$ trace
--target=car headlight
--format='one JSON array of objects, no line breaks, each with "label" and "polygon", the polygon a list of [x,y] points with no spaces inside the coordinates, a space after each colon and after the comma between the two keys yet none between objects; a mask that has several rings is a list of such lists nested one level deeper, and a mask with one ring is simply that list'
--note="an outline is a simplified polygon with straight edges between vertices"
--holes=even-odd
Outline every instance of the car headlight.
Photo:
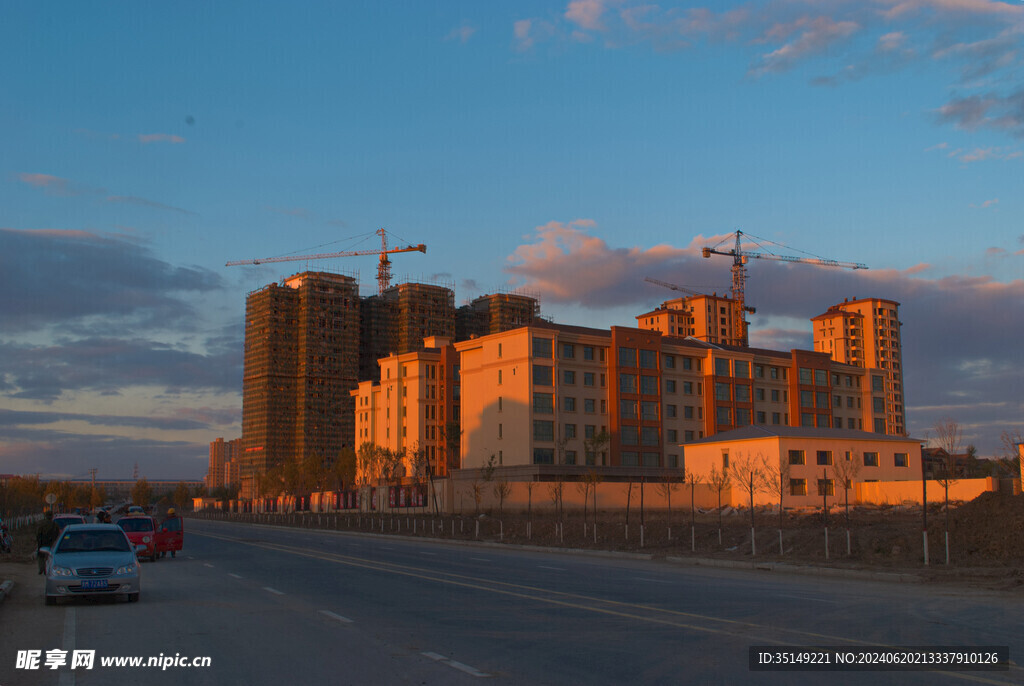
[{"label": "car headlight", "polygon": [[53,566],[51,569],[51,575],[56,576],[73,576],[73,571],[68,568],[57,566]]},{"label": "car headlight", "polygon": [[137,569],[136,564],[132,563],[119,567],[116,571],[116,575],[121,575],[134,573]]},{"label": "car headlight", "polygon": [[151,537],[149,536],[144,536],[143,538],[143,542],[148,543],[151,541]]}]

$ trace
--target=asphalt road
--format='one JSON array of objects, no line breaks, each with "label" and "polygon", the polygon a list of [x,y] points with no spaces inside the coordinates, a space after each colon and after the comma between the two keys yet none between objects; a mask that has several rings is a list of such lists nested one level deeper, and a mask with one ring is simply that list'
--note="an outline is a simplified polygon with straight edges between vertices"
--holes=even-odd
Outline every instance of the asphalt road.
[{"label": "asphalt road", "polygon": [[[998,672],[750,672],[747,653],[751,645],[802,646],[1009,646],[1011,660],[1024,662],[1024,639],[1020,631],[1024,600],[1018,594],[685,567],[663,562],[515,550],[360,535],[188,520],[185,550],[175,558],[144,564],[142,599],[137,604],[76,601],[56,607],[43,607],[41,578],[30,574],[0,610],[0,686],[39,684],[454,684],[497,682],[512,684],[801,684],[1014,684],[1024,682],[1023,669]],[[17,650],[96,650],[94,669],[17,669]],[[209,656],[210,667],[101,667],[102,656]]]}]

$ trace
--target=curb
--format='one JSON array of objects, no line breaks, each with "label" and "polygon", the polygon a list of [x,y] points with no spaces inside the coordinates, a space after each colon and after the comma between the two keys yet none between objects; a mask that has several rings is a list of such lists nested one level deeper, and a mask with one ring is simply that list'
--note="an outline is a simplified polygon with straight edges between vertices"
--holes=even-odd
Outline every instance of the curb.
[{"label": "curb", "polygon": [[0,602],[4,601],[6,597],[10,595],[14,585],[13,581],[7,580],[0,584]]},{"label": "curb", "polygon": [[827,577],[835,577],[864,580],[903,583],[920,583],[926,580],[918,574],[905,573],[883,572],[804,565],[797,565],[785,563],[722,560],[707,558],[670,557],[665,557],[668,562],[692,566],[775,572]]}]

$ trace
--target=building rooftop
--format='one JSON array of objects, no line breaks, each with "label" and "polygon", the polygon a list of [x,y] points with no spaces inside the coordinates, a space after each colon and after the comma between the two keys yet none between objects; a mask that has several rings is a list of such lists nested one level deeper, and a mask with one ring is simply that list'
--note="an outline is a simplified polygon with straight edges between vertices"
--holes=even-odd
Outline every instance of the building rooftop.
[{"label": "building rooftop", "polygon": [[712,436],[690,442],[685,445],[717,443],[768,438],[774,437],[783,438],[814,438],[838,440],[916,442],[921,440],[908,437],[890,435],[858,430],[811,427],[798,427],[779,425],[750,425],[737,429],[718,433]]}]

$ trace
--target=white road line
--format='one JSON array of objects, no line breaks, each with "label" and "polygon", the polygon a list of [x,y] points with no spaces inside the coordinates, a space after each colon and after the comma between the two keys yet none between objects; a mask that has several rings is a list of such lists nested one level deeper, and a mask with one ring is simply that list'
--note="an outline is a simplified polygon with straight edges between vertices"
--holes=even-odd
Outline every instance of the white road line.
[{"label": "white road line", "polygon": [[538,568],[556,571],[567,571],[563,568],[544,566],[538,565]]},{"label": "white road line", "polygon": [[326,610],[320,610],[319,613],[328,617],[344,623],[353,623],[353,620],[348,618]]},{"label": "white road line", "polygon": [[670,583],[670,582],[662,580],[645,578],[637,578],[636,581],[665,584]]},{"label": "white road line", "polygon": [[269,587],[261,587],[266,591],[276,595],[284,595],[284,592],[282,592],[273,588]]},{"label": "white road line", "polygon": [[[76,647],[76,612],[74,607],[67,607],[65,613],[65,619],[62,649],[67,652],[69,662]],[[58,686],[75,686],[75,672],[68,669],[61,671],[58,680]]]},{"label": "white road line", "polygon": [[780,594],[775,597],[778,597],[796,599],[807,601],[818,602],[822,603],[835,604],[839,604],[839,601],[829,600],[797,595],[784,595]]},{"label": "white road line", "polygon": [[210,568],[214,568],[214,565],[208,563],[204,563],[204,566]]},{"label": "white road line", "polygon": [[430,556],[434,556],[437,554],[436,553],[424,551],[421,551],[421,554],[424,555]]},{"label": "white road line", "polygon": [[471,560],[475,561],[486,562],[490,562],[491,560],[489,559],[472,557]]},{"label": "white road line", "polygon": [[492,676],[467,665],[450,659],[442,655],[431,652],[423,652],[422,655],[436,661],[441,662],[447,665],[470,675],[481,678],[486,678]]},{"label": "white road line", "polygon": [[230,573],[227,575],[236,579],[242,579],[245,578],[237,574],[231,573]]}]

